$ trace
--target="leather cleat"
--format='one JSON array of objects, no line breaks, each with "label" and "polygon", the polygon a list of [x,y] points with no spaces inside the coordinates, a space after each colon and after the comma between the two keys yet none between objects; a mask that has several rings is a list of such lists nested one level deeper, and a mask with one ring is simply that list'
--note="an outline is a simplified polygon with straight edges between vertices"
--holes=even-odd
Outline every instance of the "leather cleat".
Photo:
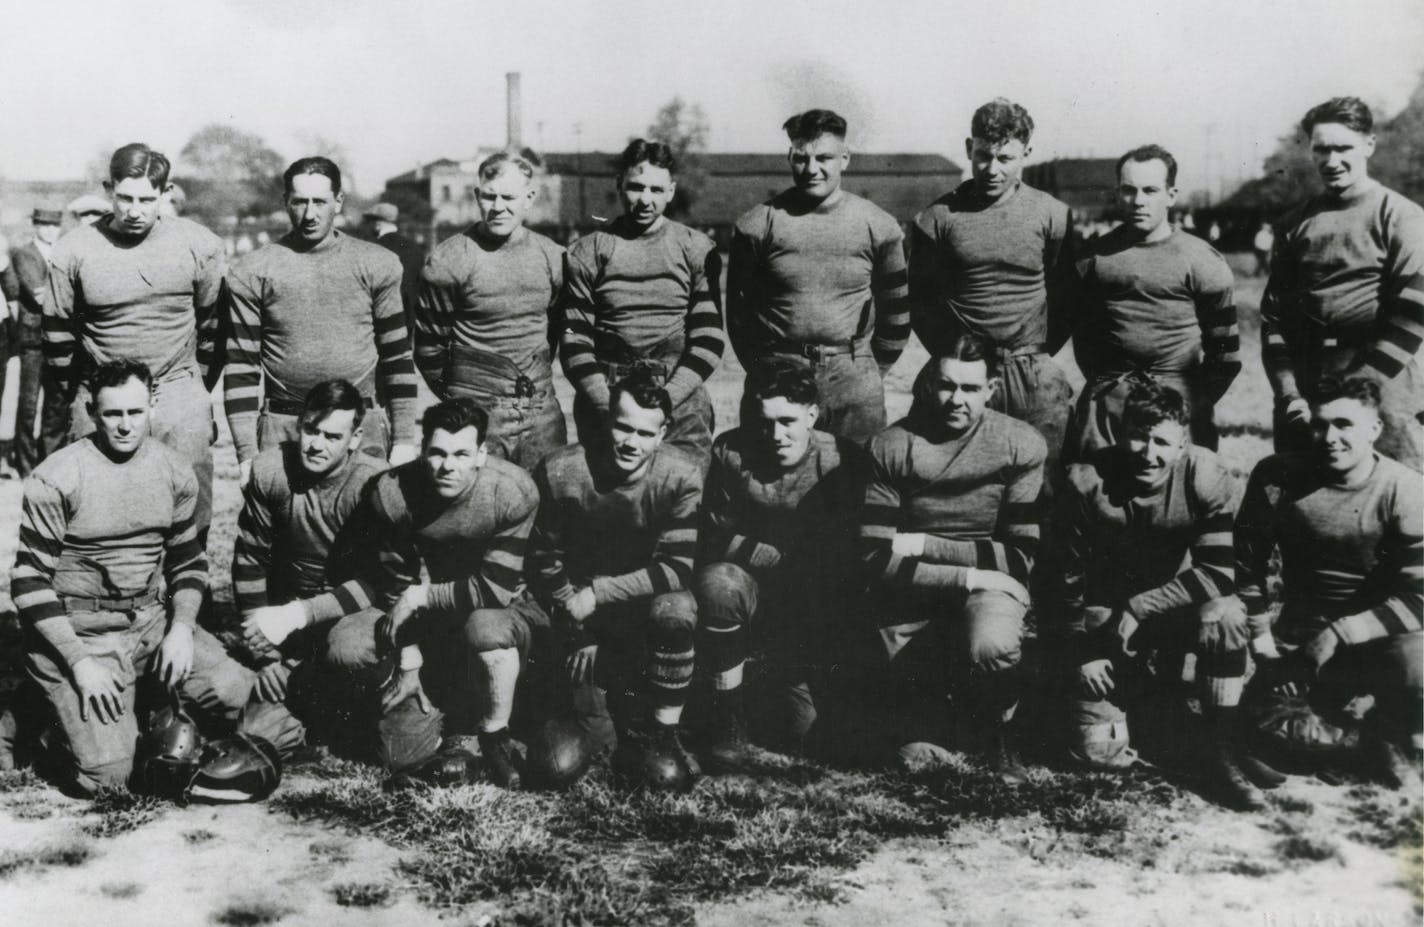
[{"label": "leather cleat", "polygon": [[1205,790],[1208,797],[1220,804],[1233,810],[1248,811],[1264,810],[1267,806],[1264,795],[1253,783],[1238,764],[1231,750],[1221,745],[1214,745],[1208,757],[1205,780]]},{"label": "leather cleat", "polygon": [[1237,752],[1235,759],[1239,768],[1253,784],[1262,789],[1269,790],[1277,788],[1287,782],[1287,776],[1257,757],[1245,752]]},{"label": "leather cleat", "polygon": [[1001,724],[995,726],[991,733],[986,758],[990,769],[994,771],[1005,785],[1022,785],[1028,781],[1028,773],[1012,741],[1007,725]]},{"label": "leather cleat", "polygon": [[507,728],[492,732],[485,732],[478,735],[481,754],[484,762],[484,772],[489,780],[504,789],[516,790],[521,788],[522,780],[520,769],[523,764]]}]

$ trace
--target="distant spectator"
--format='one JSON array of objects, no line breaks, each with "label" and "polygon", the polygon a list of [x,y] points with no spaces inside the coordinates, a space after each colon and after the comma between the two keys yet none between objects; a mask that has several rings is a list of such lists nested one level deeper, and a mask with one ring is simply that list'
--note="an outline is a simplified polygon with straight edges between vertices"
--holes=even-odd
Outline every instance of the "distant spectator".
[{"label": "distant spectator", "polygon": [[1252,245],[1256,260],[1255,276],[1263,276],[1268,274],[1270,265],[1270,255],[1274,247],[1275,237],[1271,225],[1262,221],[1253,239]]}]

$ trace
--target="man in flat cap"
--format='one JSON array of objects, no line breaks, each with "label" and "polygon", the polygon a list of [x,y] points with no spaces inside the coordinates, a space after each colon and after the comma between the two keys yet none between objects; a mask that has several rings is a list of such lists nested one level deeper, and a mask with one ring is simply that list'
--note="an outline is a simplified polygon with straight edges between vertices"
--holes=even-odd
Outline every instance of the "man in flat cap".
[{"label": "man in flat cap", "polygon": [[394,253],[400,260],[403,271],[401,295],[405,311],[408,330],[413,330],[413,312],[419,297],[421,275],[426,255],[424,248],[400,232],[398,223],[399,215],[398,207],[389,203],[381,202],[373,205],[364,213],[363,219],[372,240]]},{"label": "man in flat cap", "polygon": [[103,197],[93,194],[84,194],[72,200],[65,209],[82,225],[91,225],[103,216],[111,211],[111,206],[108,200]]},{"label": "man in flat cap", "polygon": [[[21,477],[26,476],[33,467],[61,442],[68,424],[67,407],[62,401],[52,404],[57,411],[52,424],[47,417],[43,442],[36,439],[34,427],[43,371],[42,328],[43,302],[48,283],[49,253],[60,235],[63,213],[60,209],[36,208],[32,211],[33,240],[8,252],[11,270],[4,276],[4,294],[14,320],[12,348],[20,358],[13,459],[7,446],[0,450],[0,463],[11,463]],[[52,384],[45,383],[46,394],[55,388]]]}]

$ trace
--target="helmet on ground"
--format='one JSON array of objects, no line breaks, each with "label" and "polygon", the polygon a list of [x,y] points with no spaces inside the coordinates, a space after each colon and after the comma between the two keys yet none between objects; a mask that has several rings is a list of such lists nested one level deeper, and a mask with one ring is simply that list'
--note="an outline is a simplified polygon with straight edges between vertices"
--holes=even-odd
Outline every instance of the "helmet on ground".
[{"label": "helmet on ground", "polygon": [[387,788],[394,789],[409,788],[418,784],[425,784],[440,787],[448,787],[473,783],[481,780],[478,770],[480,760],[473,753],[459,746],[447,746],[425,760],[396,772],[387,783]]},{"label": "helmet on ground", "polygon": [[281,778],[281,761],[278,749],[264,738],[249,734],[239,734],[209,744],[203,752],[202,759],[189,791],[192,798],[217,803],[261,801],[277,788]]},{"label": "helmet on ground", "polygon": [[615,775],[631,785],[645,787],[655,791],[689,791],[702,772],[696,760],[681,744],[680,735],[676,732],[661,734],[631,730],[622,734],[612,758],[612,767]]},{"label": "helmet on ground", "polygon": [[525,775],[530,787],[542,789],[561,789],[569,787],[585,773],[591,764],[594,756],[593,742],[587,731],[572,719],[551,719],[539,728],[529,740],[525,763]]},{"label": "helmet on ground", "polygon": [[203,753],[203,739],[197,725],[183,710],[180,704],[176,702],[159,709],[151,716],[148,730],[140,739],[136,753],[133,779],[135,790],[145,794],[186,802],[188,789],[198,771]]}]

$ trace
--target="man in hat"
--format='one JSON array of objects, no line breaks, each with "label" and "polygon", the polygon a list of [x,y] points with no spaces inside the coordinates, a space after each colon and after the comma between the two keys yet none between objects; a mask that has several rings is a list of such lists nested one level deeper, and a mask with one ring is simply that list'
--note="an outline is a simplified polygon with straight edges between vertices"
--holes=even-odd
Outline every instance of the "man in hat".
[{"label": "man in hat", "polygon": [[65,209],[81,225],[87,226],[91,225],[104,215],[110,212],[110,203],[104,198],[94,194],[84,194],[72,200]]},{"label": "man in hat", "polygon": [[398,224],[399,212],[395,205],[384,202],[373,204],[365,213],[363,219],[372,240],[394,253],[400,260],[403,271],[401,295],[409,329],[413,327],[413,312],[419,297],[421,274],[426,256],[424,248],[400,232]]},{"label": "man in hat", "polygon": [[[45,417],[44,441],[37,441],[34,432],[34,421],[38,403],[43,365],[42,334],[43,299],[48,285],[50,251],[60,235],[63,212],[57,209],[35,208],[32,214],[34,237],[32,241],[9,252],[11,271],[5,274],[5,297],[15,319],[13,346],[20,357],[19,395],[16,413],[13,464],[22,478],[61,441],[67,424],[63,406],[46,402],[46,408],[58,408],[61,415]],[[11,449],[0,443],[0,463],[9,462]],[[50,383],[45,383],[46,395],[56,388]]]}]

